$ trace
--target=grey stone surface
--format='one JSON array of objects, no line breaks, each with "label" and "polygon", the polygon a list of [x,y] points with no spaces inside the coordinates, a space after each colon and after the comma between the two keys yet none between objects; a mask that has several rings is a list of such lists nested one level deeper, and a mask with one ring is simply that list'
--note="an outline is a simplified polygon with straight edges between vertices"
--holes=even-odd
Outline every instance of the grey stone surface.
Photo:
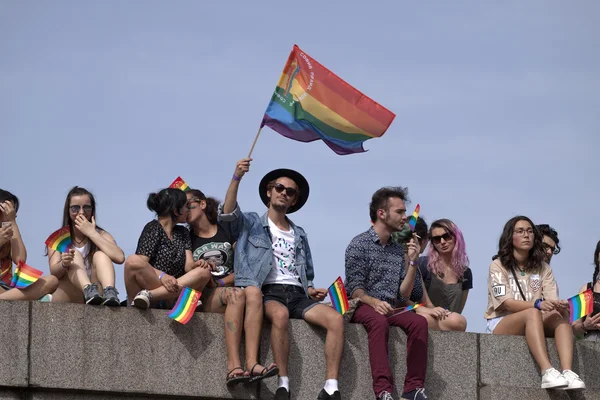
[{"label": "grey stone surface", "polygon": [[67,304],[32,303],[32,327],[31,356],[32,360],[30,382],[32,386],[48,388],[86,390],[125,393],[139,393],[182,396],[198,396],[247,399],[256,397],[256,389],[239,386],[230,392],[225,385],[226,367],[226,356],[222,314],[197,313],[186,326],[169,319],[165,310],[140,310],[128,308],[114,308]]},{"label": "grey stone surface", "polygon": [[[488,335],[481,334],[480,339],[480,358],[481,384],[486,385],[505,385],[510,381],[510,386],[539,389],[541,381],[541,375],[538,367],[530,352],[524,337],[520,336]],[[600,389],[600,372],[597,366],[600,358],[600,342],[594,342],[576,341],[573,360],[573,370],[580,375],[589,389]],[[546,342],[552,365],[560,371],[560,364],[554,339],[547,339]]]},{"label": "grey stone surface", "polygon": [[28,385],[28,357],[29,335],[29,312],[30,302],[22,301],[8,301],[2,300],[0,303],[0,313],[3,322],[0,325],[0,353],[2,356],[2,360],[0,368],[0,386],[19,387],[24,387]]},{"label": "grey stone surface", "polygon": [[600,391],[589,390],[577,392],[556,390],[551,390],[527,388],[500,386],[492,385],[494,386],[485,386],[480,389],[480,400],[515,400],[519,399],[536,400],[600,400]]},{"label": "grey stone surface", "polygon": [[[428,374],[426,380],[426,389],[430,397],[440,399],[448,398],[477,399],[477,335],[447,332],[430,332],[429,343]],[[324,353],[325,331],[298,320],[290,320],[290,357],[289,364],[290,387],[292,398],[299,399],[315,398],[325,383],[325,360]],[[366,332],[363,326],[358,324],[345,324],[345,346],[339,380],[341,391],[344,399],[361,400],[374,398]],[[389,349],[390,360],[396,384],[397,397],[400,397],[406,371],[406,335],[398,328],[392,327],[390,332]],[[266,326],[261,345],[261,360],[268,363],[273,360],[270,344],[270,328]],[[273,378],[261,385],[260,394],[263,399],[271,398],[277,387],[277,380]]]},{"label": "grey stone surface", "polygon": [[217,398],[199,397],[164,396],[156,395],[133,394],[129,393],[125,394],[121,393],[105,393],[83,392],[61,391],[33,391],[26,396],[26,400],[104,400],[123,399],[142,400],[146,399],[157,400],[170,400],[186,398],[197,400],[217,400]]}]

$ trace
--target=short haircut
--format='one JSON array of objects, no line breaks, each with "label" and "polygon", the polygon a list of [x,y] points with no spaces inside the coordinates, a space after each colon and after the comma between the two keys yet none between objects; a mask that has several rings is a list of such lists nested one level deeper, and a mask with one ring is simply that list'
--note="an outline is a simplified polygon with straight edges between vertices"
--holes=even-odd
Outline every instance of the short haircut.
[{"label": "short haircut", "polygon": [[384,208],[387,210],[389,198],[399,198],[405,202],[409,202],[408,193],[408,189],[401,187],[383,187],[378,190],[373,194],[369,210],[370,214],[370,218],[373,223],[377,221],[377,211]]}]

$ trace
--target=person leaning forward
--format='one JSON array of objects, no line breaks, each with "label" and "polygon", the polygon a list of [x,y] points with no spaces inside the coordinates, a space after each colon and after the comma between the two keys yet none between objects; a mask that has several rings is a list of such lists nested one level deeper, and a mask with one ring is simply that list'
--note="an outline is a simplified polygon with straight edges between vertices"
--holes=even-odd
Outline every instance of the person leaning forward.
[{"label": "person leaning forward", "polygon": [[314,273],[312,258],[305,231],[286,216],[300,209],[308,199],[309,185],[305,178],[298,172],[288,169],[278,169],[270,172],[263,177],[259,185],[260,198],[269,210],[261,216],[254,212],[242,213],[237,202],[237,193],[241,179],[249,170],[251,159],[246,157],[238,162],[224,201],[220,208],[219,220],[231,222],[233,234],[238,237],[234,258],[235,286],[256,286],[262,288],[266,316],[272,323],[271,340],[275,362],[279,368],[279,383],[274,398],[278,400],[289,399],[290,395],[288,372],[289,338],[288,329],[289,318],[298,318],[326,329],[325,351],[326,365],[326,383],[316,399],[342,399],[337,383],[343,348],[344,334],[343,317],[331,307],[319,303],[327,294],[327,289],[315,289],[313,285]]}]

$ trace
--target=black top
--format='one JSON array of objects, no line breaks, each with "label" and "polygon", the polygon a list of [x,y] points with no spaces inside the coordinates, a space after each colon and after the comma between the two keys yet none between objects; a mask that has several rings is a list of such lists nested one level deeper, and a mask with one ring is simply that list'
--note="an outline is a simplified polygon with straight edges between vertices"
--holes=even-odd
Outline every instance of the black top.
[{"label": "black top", "polygon": [[218,276],[224,277],[229,275],[234,272],[234,266],[233,259],[234,255],[233,246],[235,240],[227,223],[218,224],[218,229],[215,235],[210,238],[202,238],[198,236],[191,229],[190,234],[191,245],[194,261],[201,259],[208,261],[214,261],[216,271],[219,267],[223,267],[223,272]]},{"label": "black top", "polygon": [[593,284],[592,282],[588,282],[587,287],[587,289],[591,289],[593,293],[594,302],[593,307],[593,311],[592,316],[596,315],[596,314],[600,313],[600,293],[594,292],[593,291]]},{"label": "black top", "polygon": [[136,254],[149,257],[149,262],[153,267],[177,278],[185,274],[186,250],[191,250],[191,246],[189,232],[185,227],[178,225],[175,226],[172,233],[172,240],[169,239],[161,224],[156,220],[152,220],[145,226],[139,239]]}]

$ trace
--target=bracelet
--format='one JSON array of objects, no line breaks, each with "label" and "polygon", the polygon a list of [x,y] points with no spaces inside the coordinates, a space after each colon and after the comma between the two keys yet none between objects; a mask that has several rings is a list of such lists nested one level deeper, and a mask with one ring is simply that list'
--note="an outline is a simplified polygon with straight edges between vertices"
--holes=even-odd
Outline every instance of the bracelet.
[{"label": "bracelet", "polygon": [[241,179],[241,178],[236,175],[235,176],[235,172],[232,177],[232,179],[239,182]]},{"label": "bracelet", "polygon": [[64,265],[63,261],[61,259],[61,265],[64,269],[68,269],[68,267]]},{"label": "bracelet", "polygon": [[222,279],[218,279],[217,282],[219,286],[224,287],[225,285],[223,280]]},{"label": "bracelet", "polygon": [[165,272],[163,272],[159,275],[159,279],[160,281],[165,274]]},{"label": "bracelet", "polygon": [[535,308],[539,310],[541,310],[540,306],[542,301],[544,300],[540,299],[537,299],[534,303],[534,308]]}]

